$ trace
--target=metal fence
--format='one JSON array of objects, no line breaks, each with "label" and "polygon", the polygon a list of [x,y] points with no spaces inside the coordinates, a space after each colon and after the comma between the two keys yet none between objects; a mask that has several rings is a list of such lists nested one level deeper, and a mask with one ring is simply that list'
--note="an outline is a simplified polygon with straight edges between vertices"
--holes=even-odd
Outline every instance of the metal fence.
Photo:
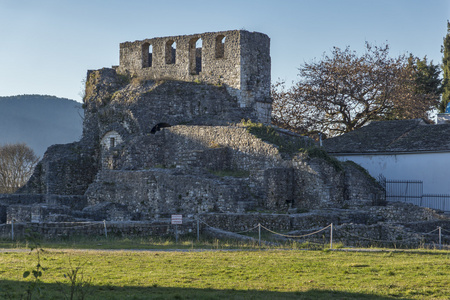
[{"label": "metal fence", "polygon": [[423,194],[423,181],[415,180],[391,180],[384,177],[380,175],[379,180],[380,184],[385,188],[387,201],[398,201],[402,202],[411,203],[419,206],[442,210],[443,211],[450,211],[450,195],[446,194]]},{"label": "metal fence", "polygon": [[421,206],[437,209],[444,211],[450,211],[450,195],[444,194],[425,194],[423,195],[422,196],[422,202]]},{"label": "metal fence", "polygon": [[421,205],[422,198],[423,192],[423,181],[401,180],[386,180],[386,201],[399,201],[411,203],[417,205]]}]

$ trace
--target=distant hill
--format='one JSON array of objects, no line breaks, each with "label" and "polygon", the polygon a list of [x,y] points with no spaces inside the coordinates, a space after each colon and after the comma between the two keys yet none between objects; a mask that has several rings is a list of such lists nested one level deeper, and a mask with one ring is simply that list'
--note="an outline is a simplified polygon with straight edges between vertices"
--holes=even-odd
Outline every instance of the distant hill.
[{"label": "distant hill", "polygon": [[82,119],[83,113],[82,104],[70,99],[44,95],[20,95],[18,96],[0,97],[0,144],[23,142],[32,148],[38,156],[42,157],[46,149],[51,145],[68,143],[79,140],[82,134]]}]

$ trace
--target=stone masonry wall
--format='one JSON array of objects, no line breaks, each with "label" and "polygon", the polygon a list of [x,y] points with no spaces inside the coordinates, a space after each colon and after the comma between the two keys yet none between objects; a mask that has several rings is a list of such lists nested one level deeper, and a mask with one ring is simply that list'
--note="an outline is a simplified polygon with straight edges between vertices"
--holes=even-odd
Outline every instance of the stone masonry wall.
[{"label": "stone masonry wall", "polygon": [[195,125],[223,125],[239,122],[243,119],[255,118],[250,108],[240,108],[237,100],[228,93],[225,88],[211,85],[176,81],[147,81],[140,78],[134,79],[130,82],[121,81],[121,76],[111,69],[102,69],[89,72],[86,87],[86,94],[85,103],[86,109],[83,134],[83,141],[98,143],[98,139],[102,139],[107,134],[112,131],[116,131],[124,141],[139,135],[151,134],[156,125],[164,123],[170,125],[186,124]]},{"label": "stone masonry wall", "polygon": [[102,171],[86,193],[89,205],[94,205],[105,202],[118,203],[127,207],[128,211],[135,215],[139,215],[139,219],[147,220],[176,213],[193,214],[213,211],[222,212],[243,212],[251,208],[252,202],[252,197],[249,190],[244,181],[232,178],[220,178],[216,176],[205,174],[201,176],[180,173],[177,169],[151,169],[143,171]]},{"label": "stone masonry wall", "polygon": [[42,160],[38,163],[32,176],[25,186],[16,193],[21,194],[45,194],[68,195],[83,195],[89,185],[93,180],[97,170],[95,153],[88,148],[84,147],[78,142],[74,143],[61,145],[54,145],[48,148]]},{"label": "stone masonry wall", "polygon": [[44,195],[38,194],[25,195],[19,194],[0,194],[0,223],[6,223],[8,218],[7,215],[7,208],[12,205],[31,205],[44,202]]},{"label": "stone masonry wall", "polygon": [[[219,85],[224,84],[231,95],[236,96],[241,107],[251,107],[257,115],[257,121],[270,124],[271,101],[270,96],[270,39],[265,35],[260,33],[234,30],[236,31],[228,31],[147,39],[139,41],[121,43],[120,48],[120,65],[118,69],[118,73],[135,75],[154,80],[161,79],[169,79],[194,82],[202,82]],[[197,56],[197,52],[201,52],[201,72],[197,72],[199,63]],[[195,48],[195,42],[201,39],[202,43],[201,51]],[[175,45],[176,49],[172,49],[171,45]],[[149,49],[153,50],[149,56]],[[225,43],[221,43],[225,37]]]},{"label": "stone masonry wall", "polygon": [[348,205],[355,207],[364,207],[385,205],[385,192],[374,178],[369,175],[367,171],[363,169],[358,165],[354,164],[351,162],[345,162],[343,165],[345,173],[346,194],[345,197],[349,200]]},{"label": "stone masonry wall", "polygon": [[[264,142],[248,132],[245,127],[233,126],[172,126],[164,130],[166,150],[165,165],[173,164],[183,166],[183,152],[188,152],[194,150],[205,150],[226,147],[232,152],[230,164],[230,169],[240,169],[254,171],[277,166],[282,165],[283,161],[276,146],[268,143]],[[289,166],[289,163],[284,164]]]},{"label": "stone masonry wall", "polygon": [[[90,205],[105,202],[119,203],[127,206],[130,212],[138,212],[143,219],[163,213],[184,211],[192,213],[222,211],[238,212],[247,207],[255,207],[285,212],[293,208],[301,210],[331,207],[345,207],[371,205],[375,197],[369,193],[365,194],[360,190],[366,183],[364,174],[355,173],[359,179],[347,180],[354,170],[349,166],[346,172],[336,170],[334,166],[320,159],[307,159],[299,157],[293,160],[282,157],[276,145],[265,142],[248,132],[246,128],[240,125],[228,126],[197,126],[179,125],[162,129],[158,132],[134,139],[113,150],[104,149],[102,157],[112,158],[115,163],[108,165],[103,162],[103,170],[89,190]],[[248,172],[243,178],[231,178],[225,179],[212,175],[214,171]],[[105,171],[108,169],[128,171],[122,173]],[[224,198],[216,193],[219,191],[229,195]],[[208,187],[217,185],[216,191]],[[358,189],[359,193],[350,192]],[[373,192],[378,190],[373,186]],[[139,195],[134,194],[139,191]]]}]

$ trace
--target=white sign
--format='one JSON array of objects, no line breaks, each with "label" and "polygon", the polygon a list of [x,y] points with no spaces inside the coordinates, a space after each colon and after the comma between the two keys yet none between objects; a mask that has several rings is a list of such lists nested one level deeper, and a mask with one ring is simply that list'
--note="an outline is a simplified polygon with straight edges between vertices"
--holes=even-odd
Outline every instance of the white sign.
[{"label": "white sign", "polygon": [[171,224],[173,225],[177,225],[182,224],[182,215],[171,215]]},{"label": "white sign", "polygon": [[31,213],[31,223],[40,223],[40,214],[37,214]]}]

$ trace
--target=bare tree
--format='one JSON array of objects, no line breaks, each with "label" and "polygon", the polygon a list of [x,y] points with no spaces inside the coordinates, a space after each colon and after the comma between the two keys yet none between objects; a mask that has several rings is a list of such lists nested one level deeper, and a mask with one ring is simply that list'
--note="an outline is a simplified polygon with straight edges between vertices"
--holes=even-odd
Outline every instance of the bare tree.
[{"label": "bare tree", "polygon": [[415,68],[410,64],[406,55],[402,55],[396,58],[389,57],[389,49],[387,45],[379,47],[366,43],[366,51],[361,57],[347,47],[343,50],[335,47],[332,52],[331,56],[324,55],[321,61],[303,64],[299,70],[300,81],[288,90],[276,85],[272,88],[272,95],[274,99],[273,120],[274,124],[279,126],[309,133],[321,132],[329,136],[334,136],[360,128],[372,120],[395,119],[428,118],[428,111],[437,105],[436,97],[429,97],[425,94],[416,92],[417,88]]},{"label": "bare tree", "polygon": [[308,107],[298,100],[296,95],[293,93],[292,89],[286,89],[284,82],[277,82],[276,84],[272,84],[271,91],[273,101],[272,106],[272,123],[281,128],[288,129],[295,132],[303,134],[307,128],[311,126],[309,118],[305,118],[308,112]]},{"label": "bare tree", "polygon": [[0,193],[13,193],[25,184],[31,176],[36,165],[39,160],[39,158],[35,155],[33,150],[23,143],[16,144],[7,144],[3,146],[0,146]]}]

